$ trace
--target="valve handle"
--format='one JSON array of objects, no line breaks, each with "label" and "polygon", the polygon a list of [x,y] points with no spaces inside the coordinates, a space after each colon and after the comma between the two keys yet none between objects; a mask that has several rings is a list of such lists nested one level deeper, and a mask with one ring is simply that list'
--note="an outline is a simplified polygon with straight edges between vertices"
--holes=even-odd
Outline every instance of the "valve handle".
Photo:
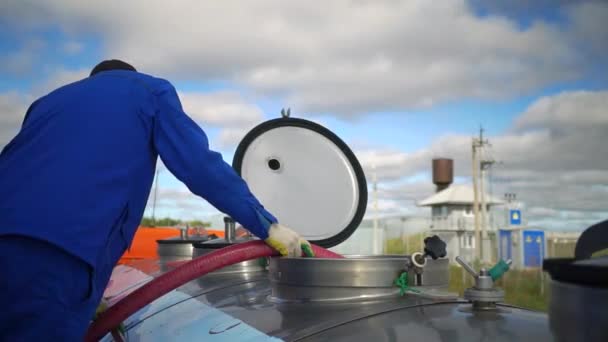
[{"label": "valve handle", "polygon": [[475,278],[478,278],[478,273],[474,270],[472,266],[470,265],[464,260],[459,256],[456,256],[455,259],[469,274]]},{"label": "valve handle", "polygon": [[[488,271],[482,268],[480,274],[485,273],[481,275],[489,275],[492,279],[492,281],[495,281],[502,277],[509,269],[512,262],[511,258],[506,261],[501,260]],[[456,256],[455,259],[468,273],[476,279],[480,276],[479,275],[474,268],[459,256]]]},{"label": "valve handle", "polygon": [[511,258],[506,261],[505,261],[501,259],[498,263],[491,268],[488,272],[491,277],[493,281],[496,281],[502,277],[509,269],[512,262]]},{"label": "valve handle", "polygon": [[437,258],[445,257],[447,253],[446,250],[446,243],[440,239],[437,235],[433,235],[424,239],[424,245],[425,243],[424,249],[425,255],[429,256],[434,260],[439,259]]}]

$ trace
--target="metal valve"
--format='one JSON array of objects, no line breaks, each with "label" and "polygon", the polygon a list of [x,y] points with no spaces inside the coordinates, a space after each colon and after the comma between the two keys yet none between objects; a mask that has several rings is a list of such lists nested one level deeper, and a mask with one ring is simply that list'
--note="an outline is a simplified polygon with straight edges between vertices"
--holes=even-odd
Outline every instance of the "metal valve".
[{"label": "metal valve", "polygon": [[474,287],[466,289],[464,293],[464,298],[472,302],[474,309],[491,309],[495,308],[495,303],[500,302],[504,300],[504,290],[494,287],[494,282],[500,278],[503,274],[507,272],[511,263],[511,260],[504,261],[502,260],[489,270],[485,268],[481,268],[478,274],[471,265],[458,256],[454,259],[475,279],[475,283]]}]

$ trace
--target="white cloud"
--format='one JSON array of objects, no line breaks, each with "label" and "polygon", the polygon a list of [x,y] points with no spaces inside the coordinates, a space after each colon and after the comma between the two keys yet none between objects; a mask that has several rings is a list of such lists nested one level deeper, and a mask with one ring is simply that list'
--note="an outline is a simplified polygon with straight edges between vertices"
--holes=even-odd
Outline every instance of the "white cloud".
[{"label": "white cloud", "polygon": [[161,177],[158,193],[156,199],[156,206],[154,210],[154,187],[147,203],[145,211],[145,216],[152,216],[153,211],[156,217],[164,217],[168,216],[183,219],[193,219],[203,217],[217,211],[210,204],[203,199],[191,193],[183,184],[179,183],[178,186],[168,186],[162,181],[166,178]]},{"label": "white cloud", "polygon": [[213,126],[221,128],[212,148],[218,148],[225,151],[234,150],[236,146],[249,130],[263,121],[264,117],[261,109],[255,104],[246,100],[240,93],[233,91],[220,91],[207,93],[197,92],[186,92],[180,93],[180,98],[184,107],[184,111],[200,124],[204,127],[209,126]]},{"label": "white cloud", "polygon": [[[141,70],[183,79],[200,80],[218,79],[236,81],[260,93],[281,97],[300,112],[331,112],[338,115],[427,106],[464,98],[503,99],[532,92],[555,82],[572,80],[582,75],[596,60],[590,59],[589,48],[578,43],[596,37],[605,20],[602,4],[587,4],[583,7],[564,7],[569,19],[563,26],[537,21],[524,29],[506,17],[492,16],[481,18],[475,16],[466,1],[356,1],[338,0],[319,4],[311,2],[298,3],[270,0],[243,3],[186,1],[175,3],[142,1],[90,3],[72,0],[38,2],[8,1],[1,8],[7,17],[19,16],[22,20],[13,24],[18,26],[58,24],[70,33],[85,32],[101,35],[108,54],[130,60]],[[171,29],[167,30],[162,22],[171,23]]]},{"label": "white cloud", "polygon": [[564,92],[560,94],[541,98],[532,105],[526,111],[516,122],[514,126],[515,130],[521,131],[529,129],[549,129],[558,130],[562,128],[575,129],[608,124],[608,91],[593,92],[591,91],[574,91],[572,92]]},{"label": "white cloud", "polygon": [[[428,182],[421,181],[409,182],[402,184],[392,184],[388,185],[381,183],[378,186],[378,190],[377,194],[380,210],[387,214],[396,213],[401,213],[405,212],[423,214],[427,212],[426,208],[416,208],[415,203],[433,194],[435,190],[429,179]],[[368,198],[368,210],[373,210],[373,189],[370,182]]]},{"label": "white cloud", "polygon": [[241,127],[259,123],[264,118],[261,109],[257,106],[246,101],[238,92],[230,91],[222,91],[218,92],[205,93],[195,92],[184,92],[179,94],[185,111],[195,120],[207,125],[213,125],[223,127]]},{"label": "white cloud", "polygon": [[408,163],[409,157],[406,153],[396,150],[387,149],[385,150],[368,149],[364,150],[356,150],[355,153],[366,173],[371,177],[371,174],[375,172],[378,178],[383,180],[394,179],[398,179],[408,175],[408,167],[411,165]]},{"label": "white cloud", "polygon": [[[486,152],[488,156],[504,163],[499,169],[505,169],[512,179],[528,179],[540,171],[568,171],[559,175],[561,181],[588,179],[592,182],[607,179],[602,170],[608,169],[608,151],[605,147],[605,139],[608,135],[608,91],[575,91],[540,98],[533,103],[518,117],[510,130],[504,135],[489,137],[493,146]],[[408,153],[393,149],[367,149],[357,151],[357,155],[366,169],[370,170],[375,161],[379,177],[389,180],[412,176],[430,169],[432,159],[438,157],[449,157],[455,159],[455,175],[470,176],[471,144],[471,137],[460,135],[444,135],[437,139],[427,148]]]},{"label": "white cloud", "polygon": [[87,77],[91,71],[87,69],[66,69],[61,67],[59,68],[55,68],[48,70],[48,75],[45,80],[40,82],[33,87],[33,93],[39,97],[45,95],[54,90],[60,87],[77,81]]},{"label": "white cloud", "polygon": [[83,49],[84,47],[82,43],[75,41],[69,41],[63,44],[63,49],[66,54],[70,55],[74,55],[80,53]]},{"label": "white cloud", "polygon": [[379,215],[389,214],[397,212],[402,212],[404,208],[398,201],[392,200],[378,200],[377,207],[377,212],[375,209],[373,201],[369,201],[367,206],[366,215],[368,217],[373,217],[376,213]]},{"label": "white cloud", "polygon": [[423,172],[430,170],[431,164],[433,158],[448,156],[456,160],[454,167],[456,175],[468,175],[468,168],[470,168],[470,162],[466,162],[470,157],[470,147],[471,137],[455,135],[445,135],[440,137],[427,148],[409,153],[394,149],[382,149],[376,148],[361,150],[355,152],[367,173],[371,173],[375,163],[377,176],[384,181],[392,181],[407,177],[411,177]]},{"label": "white cloud", "polygon": [[[608,91],[590,92],[568,92],[541,98],[533,103],[518,117],[509,131],[504,135],[489,137],[492,147],[486,155],[503,162],[492,170],[493,193],[500,198],[504,192],[513,192],[532,209],[528,214],[533,222],[552,222],[555,226],[581,229],[595,221],[608,206],[608,152],[605,146],[608,135]],[[455,159],[455,176],[471,177],[471,137],[459,135],[447,135],[439,138],[428,147],[411,153],[404,153],[393,149],[358,151],[358,155],[366,169],[368,182],[371,178],[370,169],[374,161],[380,182],[389,182],[426,173],[429,180],[425,188],[416,183],[399,185],[383,192],[386,199],[399,200],[406,206],[412,197],[423,198],[431,191],[431,159],[435,157],[447,157]]]},{"label": "white cloud", "polygon": [[8,92],[4,93],[0,93],[0,150],[17,134],[21,125],[27,109],[27,105],[26,103],[27,97],[15,92]]},{"label": "white cloud", "polygon": [[608,41],[608,25],[606,25],[608,18],[608,2],[601,0],[596,0],[583,3],[578,3],[570,4],[570,9],[568,14],[572,23],[571,27],[572,31],[568,33],[570,35],[569,39],[577,44],[580,48],[591,51],[591,57],[597,60],[605,60],[608,56],[608,44],[605,43]]},{"label": "white cloud", "polygon": [[221,131],[218,138],[218,147],[223,150],[234,150],[239,143],[250,130],[250,128],[226,128]]},{"label": "white cloud", "polygon": [[533,216],[548,217],[556,217],[559,215],[559,211],[553,208],[539,207],[533,207],[528,209],[528,214]]},{"label": "white cloud", "polygon": [[405,206],[413,206],[417,202],[431,195],[435,192],[435,187],[431,182],[430,176],[429,179],[424,181],[409,182],[401,184],[397,184],[389,186],[381,187],[378,192],[379,198],[396,200],[401,202]]},{"label": "white cloud", "polygon": [[[607,57],[608,4],[599,2],[565,5],[566,21],[560,26],[536,20],[525,29],[500,14],[482,18],[475,17],[465,1],[367,1],[333,1],[322,4],[285,2],[274,0],[242,3],[185,1],[177,3],[158,2],[153,5],[144,1],[89,3],[72,0],[59,0],[50,2],[6,1],[0,4],[0,17],[14,27],[26,29],[56,24],[72,34],[91,33],[101,36],[105,54],[129,60],[140,70],[172,79],[231,81],[257,94],[273,96],[284,101],[297,112],[321,112],[341,116],[392,109],[405,109],[465,99],[505,99],[521,94],[529,95],[548,84],[576,79]],[[530,212],[540,223],[555,220],[554,209],[571,222],[583,222],[581,217],[596,217],[606,204],[608,157],[605,141],[608,135],[607,92],[565,92],[540,99],[523,112],[507,133],[492,137],[492,156],[505,163],[493,171],[497,191],[513,190],[534,209]],[[432,157],[453,157],[457,176],[470,176],[470,136],[444,135],[425,148],[408,154],[393,148],[364,147],[355,150],[368,174],[374,163],[381,182],[396,181],[430,171]],[[195,93],[182,92],[185,110],[201,123],[219,127],[218,144],[226,149],[237,143],[247,130],[263,118],[260,108],[236,92]],[[3,94],[0,98],[0,140],[17,129],[30,99],[25,96]],[[432,189],[429,176],[428,188],[409,183],[385,192],[386,209],[396,203],[400,206]],[[59,70],[51,72],[50,81],[36,86],[33,92],[39,95],[87,75],[89,70]],[[3,57],[12,70],[26,70],[33,54],[16,54]],[[172,23],[169,30],[158,22]]]},{"label": "white cloud", "polygon": [[31,39],[25,41],[19,49],[6,54],[0,57],[0,72],[22,76],[29,74],[38,69],[35,65],[37,60],[40,55],[42,50],[48,45],[43,41],[39,39]]}]

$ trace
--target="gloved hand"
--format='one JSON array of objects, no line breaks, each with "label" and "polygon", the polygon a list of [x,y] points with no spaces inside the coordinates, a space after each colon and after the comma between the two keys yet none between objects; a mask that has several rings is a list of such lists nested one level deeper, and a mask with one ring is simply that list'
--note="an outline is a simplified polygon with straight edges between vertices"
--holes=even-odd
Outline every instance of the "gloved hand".
[{"label": "gloved hand", "polygon": [[268,245],[278,251],[282,256],[295,257],[300,257],[304,251],[305,256],[313,257],[314,255],[310,243],[300,237],[298,233],[280,224],[276,223],[271,225],[269,229],[269,236],[265,241]]}]

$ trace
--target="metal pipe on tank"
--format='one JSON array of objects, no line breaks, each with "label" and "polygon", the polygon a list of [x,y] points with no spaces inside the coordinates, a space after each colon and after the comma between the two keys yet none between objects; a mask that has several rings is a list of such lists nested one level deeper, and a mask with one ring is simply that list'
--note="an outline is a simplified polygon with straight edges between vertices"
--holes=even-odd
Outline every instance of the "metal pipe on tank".
[{"label": "metal pipe on tank", "polygon": [[230,217],[226,217],[224,218],[225,226],[225,240],[230,241],[234,241],[236,238],[236,233],[235,222]]}]

